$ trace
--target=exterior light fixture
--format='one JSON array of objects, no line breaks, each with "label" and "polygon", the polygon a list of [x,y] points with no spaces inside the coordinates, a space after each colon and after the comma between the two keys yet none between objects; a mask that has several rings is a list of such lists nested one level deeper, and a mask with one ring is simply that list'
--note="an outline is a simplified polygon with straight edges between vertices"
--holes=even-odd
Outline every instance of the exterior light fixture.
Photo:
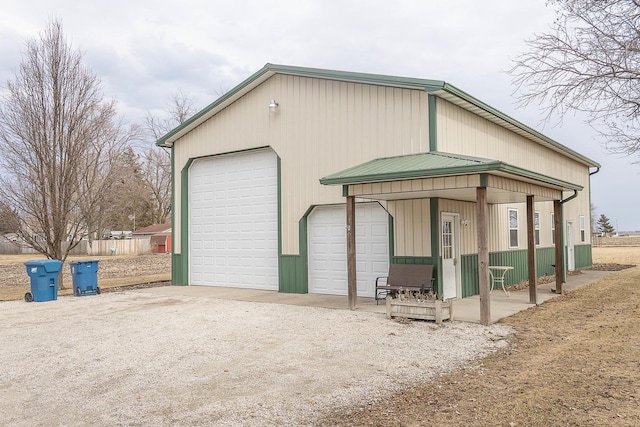
[{"label": "exterior light fixture", "polygon": [[270,112],[275,112],[277,108],[279,105],[275,100],[271,100],[268,106]]}]

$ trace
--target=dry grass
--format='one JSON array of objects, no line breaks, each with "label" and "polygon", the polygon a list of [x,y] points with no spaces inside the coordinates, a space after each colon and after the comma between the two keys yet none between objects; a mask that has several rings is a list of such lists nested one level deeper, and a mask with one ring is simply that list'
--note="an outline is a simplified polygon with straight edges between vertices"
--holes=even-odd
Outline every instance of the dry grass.
[{"label": "dry grass", "polygon": [[[171,255],[158,255],[87,257],[69,257],[62,269],[63,274],[62,284],[57,295],[71,295],[72,278],[68,264],[72,261],[99,259],[98,284],[102,290],[170,280],[171,272]],[[36,255],[0,255],[0,301],[22,299],[24,295],[30,288],[30,281],[23,262],[38,259],[44,259],[44,257]]]},{"label": "dry grass", "polygon": [[[320,421],[318,425],[378,425],[401,426],[429,425],[450,426],[580,426],[596,425],[640,426],[640,329],[637,322],[640,317],[640,267],[616,272],[599,281],[503,320],[518,331],[508,348],[490,356],[469,367],[396,395],[384,404],[363,405],[361,409],[333,414]],[[640,264],[640,248],[594,248],[594,263]]]},{"label": "dry grass", "polygon": [[640,247],[596,247],[592,249],[593,259],[593,263],[610,263],[629,264],[640,265]]}]

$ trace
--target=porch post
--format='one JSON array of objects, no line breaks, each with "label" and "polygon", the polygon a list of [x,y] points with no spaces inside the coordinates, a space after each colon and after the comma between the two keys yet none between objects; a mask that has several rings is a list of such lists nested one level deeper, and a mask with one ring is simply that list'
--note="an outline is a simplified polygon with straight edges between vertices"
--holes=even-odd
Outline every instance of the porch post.
[{"label": "porch post", "polygon": [[537,279],[536,254],[535,231],[535,224],[534,199],[534,195],[528,195],[526,200],[527,220],[527,231],[528,253],[528,274],[529,288],[530,304],[538,304],[537,299]]},{"label": "porch post", "polygon": [[563,283],[563,253],[561,221],[561,205],[560,200],[554,200],[554,216],[555,238],[555,279],[556,293],[561,294],[563,293],[562,285]]},{"label": "porch post", "polygon": [[478,270],[479,282],[480,304],[480,320],[482,325],[489,325],[491,317],[490,312],[489,277],[489,261],[488,240],[487,217],[487,187],[477,187],[476,192],[477,239],[478,243]]},{"label": "porch post", "polygon": [[346,208],[347,248],[347,261],[348,283],[348,295],[349,307],[352,311],[356,308],[357,298],[356,256],[356,250],[355,233],[356,229],[355,218],[355,196],[347,196]]}]

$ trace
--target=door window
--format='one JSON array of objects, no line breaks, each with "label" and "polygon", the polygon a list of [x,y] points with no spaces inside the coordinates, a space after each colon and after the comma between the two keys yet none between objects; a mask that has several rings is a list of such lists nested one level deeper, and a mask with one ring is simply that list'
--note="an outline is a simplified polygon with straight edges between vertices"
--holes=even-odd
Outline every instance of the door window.
[{"label": "door window", "polygon": [[454,257],[453,250],[453,238],[452,221],[448,220],[443,220],[442,227],[442,253],[443,259],[450,259]]}]

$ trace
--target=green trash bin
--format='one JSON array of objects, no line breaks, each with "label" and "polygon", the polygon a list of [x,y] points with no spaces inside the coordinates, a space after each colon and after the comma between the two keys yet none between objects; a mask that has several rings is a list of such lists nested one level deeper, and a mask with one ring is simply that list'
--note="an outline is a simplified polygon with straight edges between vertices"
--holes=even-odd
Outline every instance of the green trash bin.
[{"label": "green trash bin", "polygon": [[58,279],[62,264],[62,261],[56,260],[34,260],[25,262],[26,271],[30,278],[31,291],[26,293],[24,297],[25,301],[30,302],[34,301],[39,302],[49,301],[57,299],[58,289]]}]

